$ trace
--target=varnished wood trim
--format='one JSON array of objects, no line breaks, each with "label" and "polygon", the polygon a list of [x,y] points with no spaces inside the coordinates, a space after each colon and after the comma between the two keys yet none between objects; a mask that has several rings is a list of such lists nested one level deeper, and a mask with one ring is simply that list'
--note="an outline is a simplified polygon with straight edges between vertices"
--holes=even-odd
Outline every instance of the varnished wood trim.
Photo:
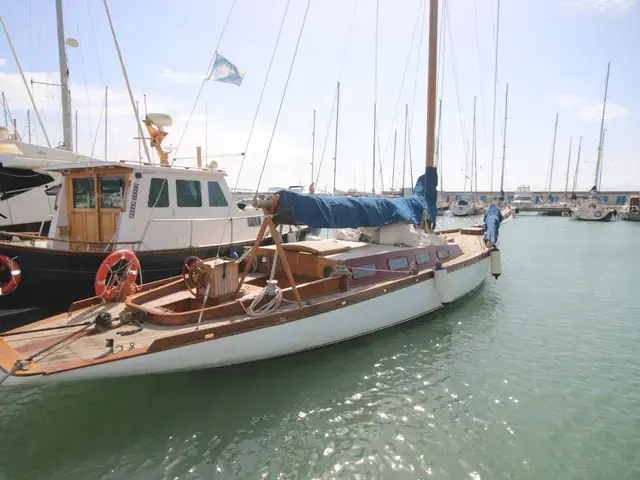
[{"label": "varnished wood trim", "polygon": [[[0,338],[0,368],[1,366],[0,373],[3,369],[6,372],[10,371],[14,366],[16,361],[23,359],[19,352],[8,345],[4,339]],[[34,363],[29,365],[28,370],[23,370],[15,373],[19,376],[24,375],[30,375],[41,374],[45,371],[38,365]]]}]

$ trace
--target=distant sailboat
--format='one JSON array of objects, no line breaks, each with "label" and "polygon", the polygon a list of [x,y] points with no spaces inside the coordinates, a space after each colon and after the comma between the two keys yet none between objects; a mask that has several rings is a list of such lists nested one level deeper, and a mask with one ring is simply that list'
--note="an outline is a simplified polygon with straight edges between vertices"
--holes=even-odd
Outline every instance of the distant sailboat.
[{"label": "distant sailboat", "polygon": [[609,61],[606,78],[604,98],[601,121],[598,151],[595,175],[594,185],[590,191],[590,198],[585,202],[572,209],[572,215],[574,219],[586,221],[609,221],[615,216],[616,211],[602,204],[598,191],[599,185],[601,179],[602,159],[604,136],[605,133],[604,124],[610,69],[610,63]]}]

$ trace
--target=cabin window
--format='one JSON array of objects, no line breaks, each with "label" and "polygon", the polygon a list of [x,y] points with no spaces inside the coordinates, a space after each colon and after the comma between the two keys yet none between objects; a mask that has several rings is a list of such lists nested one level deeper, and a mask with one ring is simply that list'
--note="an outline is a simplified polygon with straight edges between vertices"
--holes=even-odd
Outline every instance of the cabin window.
[{"label": "cabin window", "polygon": [[261,224],[261,217],[257,216],[255,217],[247,217],[247,221],[248,227],[259,227]]},{"label": "cabin window", "polygon": [[177,203],[178,207],[202,207],[202,198],[200,181],[188,180],[176,180]]},{"label": "cabin window", "polygon": [[438,250],[437,252],[437,256],[439,259],[448,258],[450,255],[450,253],[448,249],[444,249],[442,250]]},{"label": "cabin window", "polygon": [[223,191],[218,182],[213,181],[209,181],[208,184],[209,206],[216,207],[225,207],[229,205]]},{"label": "cabin window", "polygon": [[102,177],[99,179],[100,189],[100,207],[110,209],[121,209],[122,207],[125,184],[124,177]]},{"label": "cabin window", "polygon": [[77,209],[84,209],[95,208],[95,178],[72,178],[73,207]]},{"label": "cabin window", "polygon": [[151,178],[150,185],[148,201],[148,207],[153,208],[164,208],[169,207],[169,199],[168,182],[166,179],[158,178]]},{"label": "cabin window", "polygon": [[375,276],[377,272],[375,264],[369,264],[365,265],[362,265],[358,267],[352,267],[352,274],[354,279],[358,279],[364,277]]},{"label": "cabin window", "polygon": [[397,270],[408,269],[408,259],[405,257],[398,257],[400,258],[390,259],[387,261],[390,270]]},{"label": "cabin window", "polygon": [[430,254],[428,253],[420,253],[416,255],[416,263],[419,265],[425,264],[429,262],[430,260]]}]

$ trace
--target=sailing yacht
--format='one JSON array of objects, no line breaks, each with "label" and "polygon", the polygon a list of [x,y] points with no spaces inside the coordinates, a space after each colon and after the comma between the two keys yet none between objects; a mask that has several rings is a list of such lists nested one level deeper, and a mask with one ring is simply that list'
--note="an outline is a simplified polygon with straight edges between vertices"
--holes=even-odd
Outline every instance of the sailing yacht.
[{"label": "sailing yacht", "polygon": [[[62,105],[63,142],[56,148],[23,142],[17,132],[11,132],[8,127],[0,127],[0,229],[15,232],[37,232],[43,235],[47,234],[53,213],[56,194],[62,180],[58,173],[44,170],[47,168],[62,164],[96,161],[96,159],[73,152],[70,96],[68,88],[68,73],[61,0],[56,0],[57,22],[57,35],[58,39]],[[27,83],[4,22],[2,24],[14,57],[26,86]],[[46,142],[50,143],[39,116],[38,110],[29,91],[36,117],[40,123]]]},{"label": "sailing yacht", "polygon": [[463,216],[478,215],[482,213],[481,207],[475,203],[471,196],[461,196],[455,203],[451,209],[452,214],[455,216]]},{"label": "sailing yacht", "polygon": [[572,217],[577,220],[590,221],[609,221],[616,215],[616,211],[608,207],[602,203],[598,191],[601,182],[602,164],[602,159],[604,136],[605,132],[604,125],[610,68],[610,63],[609,61],[606,78],[604,98],[601,121],[599,142],[595,174],[595,181],[590,193],[590,197],[587,201],[583,202],[572,209]]},{"label": "sailing yacht", "polygon": [[[427,315],[475,291],[490,273],[497,279],[500,275],[499,226],[505,217],[494,204],[489,207],[482,227],[461,228],[436,232],[437,169],[434,165],[435,123],[435,88],[437,76],[437,0],[430,0],[426,173],[419,177],[412,196],[391,198],[322,197],[285,190],[263,200],[255,199],[254,206],[263,210],[260,229],[252,248],[241,259],[215,258],[204,261],[190,256],[184,260],[182,275],[155,283],[136,285],[138,265],[132,252],[127,253],[128,264],[119,283],[108,284],[109,300],[99,294],[72,305],[69,315],[58,315],[0,336],[0,384],[2,388],[29,384],[212,368],[288,355],[349,340]],[[301,225],[317,228],[368,228],[372,233],[372,242],[334,240],[280,243],[275,225]],[[275,245],[266,247],[259,245],[266,231],[270,231]]]}]

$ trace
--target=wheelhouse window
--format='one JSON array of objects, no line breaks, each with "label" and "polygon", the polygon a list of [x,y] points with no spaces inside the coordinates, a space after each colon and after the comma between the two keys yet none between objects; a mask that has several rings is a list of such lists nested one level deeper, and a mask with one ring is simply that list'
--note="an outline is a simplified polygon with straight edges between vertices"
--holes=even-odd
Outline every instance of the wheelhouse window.
[{"label": "wheelhouse window", "polygon": [[437,253],[437,257],[440,259],[447,258],[450,256],[450,252],[448,249],[444,249],[442,250],[438,250]]},{"label": "wheelhouse window", "polygon": [[202,207],[202,203],[201,186],[200,181],[188,180],[176,180],[176,185],[177,203],[178,207]]},{"label": "wheelhouse window", "polygon": [[90,209],[96,207],[95,200],[95,178],[72,178],[73,207],[77,209]]},{"label": "wheelhouse window", "polygon": [[209,206],[216,207],[227,207],[228,203],[223,191],[220,186],[219,182],[213,181],[209,181],[208,186]]},{"label": "wheelhouse window", "polygon": [[261,217],[257,216],[255,217],[247,217],[247,221],[248,227],[258,227],[260,226],[262,222]]},{"label": "wheelhouse window", "polygon": [[397,270],[408,269],[408,259],[405,257],[398,257],[400,258],[390,259],[387,261],[390,270]]},{"label": "wheelhouse window", "polygon": [[151,178],[150,185],[148,201],[148,207],[153,208],[164,208],[169,207],[169,201],[168,180],[161,178]]},{"label": "wheelhouse window", "polygon": [[99,181],[100,189],[100,207],[108,209],[121,209],[123,204],[124,191],[125,185],[124,177],[100,177]]},{"label": "wheelhouse window", "polygon": [[352,267],[352,274],[354,279],[357,279],[365,277],[374,276],[376,275],[376,264],[368,264],[366,265],[362,265],[358,267]]},{"label": "wheelhouse window", "polygon": [[428,253],[420,253],[416,255],[416,263],[419,265],[425,264],[429,262],[430,260],[430,254]]}]

